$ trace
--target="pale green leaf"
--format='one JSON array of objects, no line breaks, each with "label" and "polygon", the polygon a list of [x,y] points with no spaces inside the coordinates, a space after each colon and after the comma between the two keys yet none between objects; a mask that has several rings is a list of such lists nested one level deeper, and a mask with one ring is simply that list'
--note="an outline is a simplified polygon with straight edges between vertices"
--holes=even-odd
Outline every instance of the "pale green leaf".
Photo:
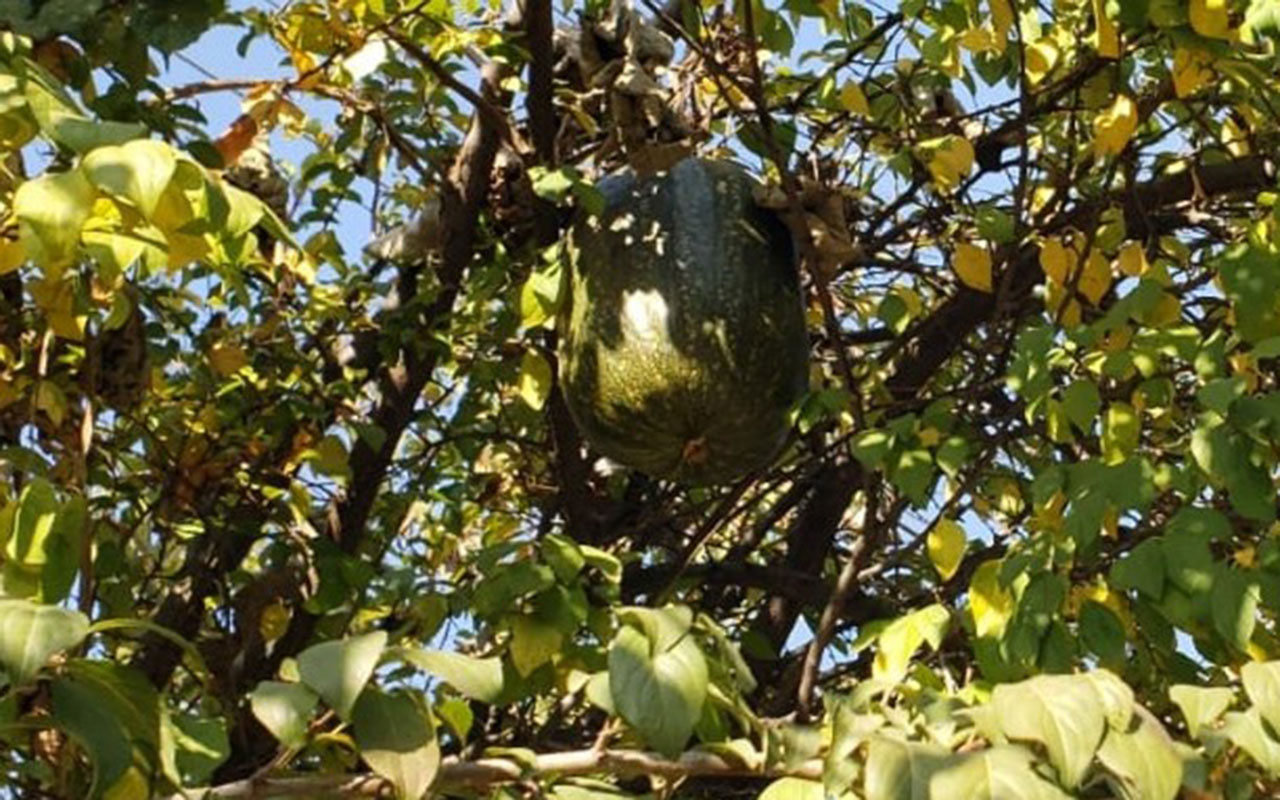
[{"label": "pale green leaf", "polygon": [[1018,746],[1001,746],[953,757],[951,763],[935,772],[930,780],[930,800],[952,799],[977,800],[1067,800],[1068,795],[1044,779],[1035,771],[1031,754]]},{"label": "pale green leaf", "polygon": [[298,749],[305,745],[309,724],[318,699],[317,695],[302,684],[271,681],[265,681],[258,684],[249,697],[252,712],[262,725],[279,741],[287,747]]},{"label": "pale green leaf", "polygon": [[873,676],[892,681],[898,680],[905,676],[912,657],[921,645],[927,643],[934,649],[939,645],[949,626],[951,616],[945,606],[935,604],[910,613],[893,621],[879,634],[877,651],[873,666]]},{"label": "pale green leaf", "polygon": [[177,168],[177,160],[174,149],[168,144],[156,140],[140,139],[117,146],[109,146],[96,149],[85,157],[82,168],[93,184],[103,191],[127,200],[139,209],[146,218],[151,219]]},{"label": "pale green leaf", "polygon": [[51,277],[56,277],[75,254],[82,228],[91,215],[96,194],[93,186],[78,169],[67,172],[47,174],[19,185],[13,200],[13,212],[20,225],[20,233],[25,250],[45,271]]},{"label": "pale green leaf", "polygon": [[1273,728],[1280,731],[1280,661],[1250,662],[1241,667],[1241,678],[1246,693],[1250,701]]},{"label": "pale green leaf", "polygon": [[477,658],[458,653],[425,649],[400,648],[393,651],[393,655],[429,673],[447,683],[464,696],[489,704],[497,702],[503,693],[503,676],[501,660],[496,658]]},{"label": "pale green leaf", "polygon": [[949,751],[935,744],[900,741],[882,736],[875,736],[869,743],[866,760],[864,786],[866,800],[930,800],[929,788],[932,777],[940,769],[948,764],[950,757]]},{"label": "pale green leaf", "polygon": [[823,786],[820,782],[793,777],[783,777],[769,784],[759,796],[757,800],[824,800]]},{"label": "pale green leaf", "polygon": [[300,679],[322,698],[344,719],[348,719],[356,700],[371,676],[384,651],[387,635],[383,630],[339,641],[324,642],[304,650],[297,658]]},{"label": "pale green leaf", "polygon": [[1115,777],[1122,796],[1128,800],[1172,800],[1177,796],[1182,780],[1183,763],[1166,732],[1148,714],[1141,714],[1136,729],[1131,732],[1115,729],[1109,731],[1098,753],[1099,760]]},{"label": "pale green leaf", "polygon": [[439,768],[441,756],[432,720],[426,707],[412,696],[404,693],[387,694],[371,688],[361,695],[352,712],[354,737],[362,757],[376,773],[389,781],[403,800],[418,800],[425,796]]},{"label": "pale green leaf", "polygon": [[659,651],[645,634],[625,624],[613,640],[608,653],[609,688],[613,703],[618,712],[641,736],[647,744],[670,757],[682,751],[702,713],[702,707],[707,694],[708,671],[704,656],[691,636],[685,637],[665,651]]},{"label": "pale green leaf", "polygon": [[[1184,684],[1170,686],[1169,693],[1170,699],[1179,707],[1186,722],[1188,731],[1195,737],[1199,738],[1202,730],[1216,722],[1234,701],[1235,696],[1233,691],[1226,687],[1206,687]],[[1248,664],[1243,668],[1246,672],[1250,667],[1266,665]]]},{"label": "pale green leaf", "polygon": [[1257,763],[1270,773],[1280,773],[1280,744],[1266,730],[1258,708],[1250,708],[1243,712],[1229,712],[1224,716],[1221,734],[1234,744],[1242,749]]},{"label": "pale green leaf", "polygon": [[1077,676],[1046,676],[1035,677],[1018,683],[996,686],[992,696],[992,702],[1003,731],[1009,738],[1035,741],[1044,746],[1064,785],[1075,787],[1085,775],[1103,736],[1106,723],[1104,707],[1097,692],[1090,682]]},{"label": "pale green leaf", "polygon": [[16,685],[23,685],[41,669],[53,655],[78,645],[87,635],[89,623],[84,614],[54,606],[42,605],[19,599],[0,599],[0,665]]}]

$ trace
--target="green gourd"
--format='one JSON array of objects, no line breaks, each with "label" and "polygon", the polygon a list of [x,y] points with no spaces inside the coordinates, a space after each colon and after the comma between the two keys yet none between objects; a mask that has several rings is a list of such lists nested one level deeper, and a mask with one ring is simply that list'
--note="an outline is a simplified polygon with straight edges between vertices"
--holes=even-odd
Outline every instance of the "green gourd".
[{"label": "green gourd", "polygon": [[654,476],[694,484],[727,483],[769,463],[787,438],[789,412],[807,389],[809,347],[796,259],[790,233],[775,214],[753,203],[753,178],[731,162],[688,158],[662,173],[642,177],[627,171],[604,179],[598,187],[605,201],[602,215],[580,215],[570,231],[571,297],[559,347],[560,379],[571,414],[587,442],[604,457]]}]

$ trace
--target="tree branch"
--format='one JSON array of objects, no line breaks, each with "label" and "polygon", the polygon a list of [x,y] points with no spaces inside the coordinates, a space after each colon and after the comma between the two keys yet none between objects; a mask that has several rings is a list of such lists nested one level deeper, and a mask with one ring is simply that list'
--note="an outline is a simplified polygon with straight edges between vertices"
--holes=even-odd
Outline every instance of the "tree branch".
[{"label": "tree branch", "polygon": [[[536,755],[530,764],[519,764],[508,759],[486,758],[471,760],[445,758],[436,779],[435,788],[482,788],[544,776],[560,777],[605,774],[618,777],[655,776],[671,779],[698,777],[749,777],[770,778],[790,776],[816,780],[822,776],[822,760],[809,760],[789,768],[751,769],[743,764],[708,752],[688,751],[673,760],[645,750],[589,749]],[[211,800],[236,800],[316,795],[350,797],[381,797],[389,785],[375,775],[338,775],[299,777],[259,777],[205,788],[193,789],[160,800],[185,800],[191,796]]]}]

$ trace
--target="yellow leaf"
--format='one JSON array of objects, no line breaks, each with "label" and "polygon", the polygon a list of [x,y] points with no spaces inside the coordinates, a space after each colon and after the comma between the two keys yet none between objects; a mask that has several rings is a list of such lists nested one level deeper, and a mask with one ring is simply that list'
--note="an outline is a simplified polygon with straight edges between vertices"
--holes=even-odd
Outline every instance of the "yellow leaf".
[{"label": "yellow leaf", "polygon": [[1097,250],[1093,250],[1086,260],[1078,282],[1078,291],[1094,305],[1098,305],[1110,287],[1112,282],[1110,266],[1106,258]]},{"label": "yellow leaf", "polygon": [[1050,399],[1047,404],[1046,417],[1046,427],[1051,441],[1061,444],[1068,444],[1074,441],[1069,418],[1061,401]]},{"label": "yellow leaf", "polygon": [[287,607],[282,600],[277,599],[274,603],[270,604],[263,610],[259,622],[259,630],[264,641],[272,642],[278,639],[284,634],[288,627],[290,615]]},{"label": "yellow leaf", "polygon": [[1213,56],[1207,51],[1200,48],[1180,46],[1175,49],[1172,72],[1175,93],[1178,98],[1184,98],[1194,94],[1213,79],[1213,72],[1210,66]]},{"label": "yellow leaf", "polygon": [[1234,118],[1229,116],[1224,120],[1220,136],[1222,143],[1231,155],[1239,158],[1247,155],[1251,152],[1247,135],[1241,128]]},{"label": "yellow leaf", "polygon": [[843,108],[851,113],[869,117],[870,112],[867,98],[858,83],[851,81],[843,86],[839,94],[839,99]]},{"label": "yellow leaf", "polygon": [[1052,70],[1057,63],[1059,56],[1058,46],[1050,38],[1043,38],[1037,41],[1027,45],[1025,49],[1025,70],[1029,83],[1033,86],[1039,85]]},{"label": "yellow leaf", "polygon": [[0,379],[0,410],[18,401],[22,396],[13,384],[3,379]]},{"label": "yellow leaf", "polygon": [[966,548],[967,540],[966,534],[962,526],[952,519],[945,518],[939,520],[927,537],[927,551],[930,560],[944,582],[949,581],[959,568]]},{"label": "yellow leaf", "polygon": [[1136,129],[1138,122],[1138,111],[1136,103],[1127,94],[1119,94],[1110,107],[1099,113],[1094,122],[1094,152],[1099,157],[1118,154],[1123,151]]},{"label": "yellow leaf", "polygon": [[1136,241],[1126,241],[1119,249],[1117,253],[1117,267],[1122,274],[1134,277],[1141,277],[1148,269],[1145,253],[1145,249],[1141,243]]},{"label": "yellow leaf", "polygon": [[1065,327],[1073,327],[1079,324],[1082,318],[1082,310],[1079,302],[1073,297],[1069,296],[1065,286],[1051,282],[1046,285],[1046,306],[1052,313],[1053,318]]},{"label": "yellow leaf", "polygon": [[1154,308],[1142,315],[1142,322],[1152,327],[1165,327],[1178,321],[1181,317],[1181,304],[1179,298],[1172,293],[1164,292],[1160,300]]},{"label": "yellow leaf", "polygon": [[83,341],[87,314],[76,314],[75,287],[70,281],[45,279],[30,283],[28,288],[37,305],[43,310],[50,328],[57,336],[74,341]]},{"label": "yellow leaf", "polygon": [[1188,11],[1190,24],[1194,31],[1204,37],[1220,39],[1231,39],[1227,0],[1191,0]]},{"label": "yellow leaf", "polygon": [[1131,405],[1121,402],[1115,402],[1109,406],[1104,422],[1102,438],[1102,446],[1105,463],[1112,465],[1124,462],[1137,447],[1140,439],[1141,419]]},{"label": "yellow leaf", "polygon": [[980,637],[990,636],[997,638],[1002,635],[1014,609],[1013,594],[999,584],[1000,560],[989,560],[980,565],[975,571],[970,583],[969,590],[970,608],[975,625],[975,634]]},{"label": "yellow leaf", "polygon": [[993,26],[1002,50],[1007,41],[1015,19],[1013,10],[1008,0],[990,0],[990,11],[992,18]]},{"label": "yellow leaf", "polygon": [[997,38],[995,34],[989,27],[975,27],[964,32],[957,39],[958,43],[969,51],[979,53],[997,51],[1002,50],[1005,42]]},{"label": "yellow leaf", "polygon": [[0,276],[15,271],[26,261],[26,253],[19,240],[0,238]]},{"label": "yellow leaf", "polygon": [[59,386],[50,380],[42,380],[36,386],[36,407],[45,413],[56,426],[61,426],[66,416],[67,408],[67,399],[65,394]]},{"label": "yellow leaf", "polygon": [[1119,38],[1115,25],[1107,16],[1105,10],[1105,0],[1091,0],[1096,24],[1095,39],[1095,46],[1100,56],[1104,58],[1113,59],[1119,58],[1121,53]]},{"label": "yellow leaf", "polygon": [[211,365],[216,372],[224,377],[234,374],[249,363],[248,355],[244,349],[237,344],[225,342],[213,344],[208,353],[208,357]]},{"label": "yellow leaf", "polygon": [[1060,238],[1053,237],[1045,240],[1041,245],[1039,256],[1039,262],[1043,271],[1050,282],[1058,286],[1065,286],[1068,280],[1075,270],[1076,254],[1065,245]]},{"label": "yellow leaf", "polygon": [[1112,539],[1118,538],[1119,532],[1119,515],[1116,507],[1112,505],[1108,505],[1103,517],[1102,524],[1102,536]]},{"label": "yellow leaf", "polygon": [[1233,559],[1237,565],[1245,569],[1250,569],[1254,567],[1256,563],[1256,548],[1251,545],[1247,545],[1233,553]]},{"label": "yellow leaf", "polygon": [[953,268],[960,281],[970,288],[989,293],[993,291],[992,276],[992,256],[986,248],[967,243],[961,243],[956,246],[952,261]]},{"label": "yellow leaf", "polygon": [[519,395],[524,402],[536,411],[542,409],[550,392],[552,380],[551,368],[545,358],[535,351],[525,351],[521,361],[518,388]]},{"label": "yellow leaf", "polygon": [[918,431],[917,436],[919,442],[922,447],[936,447],[941,441],[944,435],[938,429],[931,426],[925,426]]},{"label": "yellow leaf", "polygon": [[971,143],[961,136],[949,135],[922,143],[922,147],[931,155],[927,166],[935,184],[940,191],[949,191],[955,188],[971,169],[975,158],[975,152]]}]

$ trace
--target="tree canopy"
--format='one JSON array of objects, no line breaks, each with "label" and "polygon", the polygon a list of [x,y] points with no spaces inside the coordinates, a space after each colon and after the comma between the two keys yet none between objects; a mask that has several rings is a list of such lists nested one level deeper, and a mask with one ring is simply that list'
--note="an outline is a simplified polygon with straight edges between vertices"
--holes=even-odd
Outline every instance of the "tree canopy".
[{"label": "tree canopy", "polygon": [[[628,798],[1243,798],[1280,792],[1280,188],[1271,151],[1280,144],[1280,3],[1275,0],[649,0],[617,1],[283,0],[228,8],[222,0],[4,0],[0,18],[0,796],[134,799],[317,796]],[[737,161],[760,181],[752,201],[787,226],[804,289],[810,378],[778,457],[730,484],[684,485],[601,459],[575,425],[556,376],[573,256],[565,231],[605,207],[598,180],[620,170],[661,174],[688,156]],[[174,83],[165,69],[217,24],[234,28],[268,75]],[[212,97],[238,96],[242,113],[224,128],[205,117]]]}]

